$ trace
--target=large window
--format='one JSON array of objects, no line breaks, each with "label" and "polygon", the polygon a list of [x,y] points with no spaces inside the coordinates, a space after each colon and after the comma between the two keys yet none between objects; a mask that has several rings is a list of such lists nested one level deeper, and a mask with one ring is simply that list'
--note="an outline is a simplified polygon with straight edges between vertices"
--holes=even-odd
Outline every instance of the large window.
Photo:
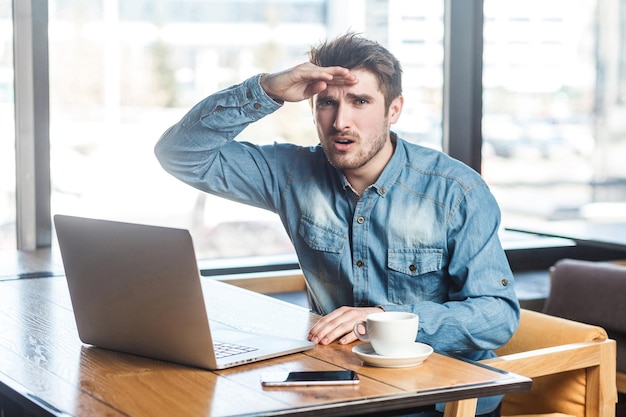
[{"label": "large window", "polygon": [[[306,60],[308,49],[326,38],[352,30],[378,40],[398,55],[404,65],[407,108],[398,129],[407,139],[441,148],[441,105],[443,46],[443,2],[283,0],[277,1],[226,0],[209,2],[145,0],[128,2],[109,0],[50,0],[50,72],[52,183],[52,212],[183,227],[191,230],[199,257],[208,258],[292,254],[293,249],[276,215],[199,192],[171,177],[162,170],[153,155],[153,147],[160,135],[195,103],[209,94],[257,74],[290,67]],[[243,132],[241,139],[261,143],[284,141],[308,145],[318,143],[307,102],[287,105],[275,114]]]},{"label": "large window", "polygon": [[626,165],[623,160],[626,153],[626,38],[624,34],[626,18],[626,2],[622,0],[578,0],[575,7],[567,0],[521,2],[512,0],[484,0],[484,64],[483,173],[497,197],[504,213],[505,225],[538,220],[555,220],[575,218],[605,219],[618,217],[626,218]]},{"label": "large window", "polygon": [[[408,140],[441,149],[442,135],[444,1],[362,0],[141,0],[49,0],[50,117],[52,212],[183,227],[191,230],[200,258],[213,258],[293,254],[293,249],[275,215],[200,193],[170,177],[159,167],[152,150],[161,133],[204,96],[258,73],[278,70],[305,61],[308,48],[322,40],[353,29],[379,41],[397,55],[403,64],[406,105],[395,129]],[[483,130],[482,171],[502,207],[504,225],[541,219],[626,217],[626,165],[621,160],[626,151],[626,0],[580,0],[573,8],[567,0],[519,2],[512,0],[484,0]],[[15,167],[11,1],[0,0],[0,246],[15,247]],[[289,105],[244,132],[242,138],[261,143],[277,141],[311,144],[317,143],[307,103]]]},{"label": "large window", "polygon": [[0,0],[0,249],[14,249],[16,245],[16,239],[15,226],[16,222],[15,149],[13,74],[13,49],[12,14],[11,0]]}]

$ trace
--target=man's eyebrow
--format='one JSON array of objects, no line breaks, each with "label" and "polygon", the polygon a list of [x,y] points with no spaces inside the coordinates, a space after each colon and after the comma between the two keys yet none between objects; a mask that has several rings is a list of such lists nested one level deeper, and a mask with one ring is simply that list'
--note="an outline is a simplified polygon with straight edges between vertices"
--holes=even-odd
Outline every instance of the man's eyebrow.
[{"label": "man's eyebrow", "polygon": [[370,101],[374,101],[374,97],[368,94],[362,94],[352,93],[348,93],[347,96],[352,99]]},{"label": "man's eyebrow", "polygon": [[318,94],[316,100],[317,101],[331,100],[335,100],[337,98],[329,94]]},{"label": "man's eyebrow", "polygon": [[[354,93],[347,93],[346,95],[349,99],[356,100],[374,101],[374,97],[368,94],[362,93],[364,94]],[[317,101],[321,101],[330,100],[334,101],[338,100],[336,95],[328,94],[319,94],[317,97]]]}]

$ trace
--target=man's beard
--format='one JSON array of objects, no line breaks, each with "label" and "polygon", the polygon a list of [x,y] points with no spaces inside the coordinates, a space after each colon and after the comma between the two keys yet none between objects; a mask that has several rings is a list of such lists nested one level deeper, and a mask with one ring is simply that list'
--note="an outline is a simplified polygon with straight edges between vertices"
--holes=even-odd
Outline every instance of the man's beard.
[{"label": "man's beard", "polygon": [[[369,142],[369,147],[366,149],[360,148],[357,154],[345,154],[334,149],[331,144],[330,149],[324,148],[328,161],[335,167],[340,170],[352,170],[361,168],[365,165],[383,149],[387,140],[388,131],[386,129],[387,124],[384,123],[385,128],[378,131],[375,136],[373,142]],[[362,145],[361,137],[355,132],[346,132],[341,134],[355,139],[355,143]]]}]

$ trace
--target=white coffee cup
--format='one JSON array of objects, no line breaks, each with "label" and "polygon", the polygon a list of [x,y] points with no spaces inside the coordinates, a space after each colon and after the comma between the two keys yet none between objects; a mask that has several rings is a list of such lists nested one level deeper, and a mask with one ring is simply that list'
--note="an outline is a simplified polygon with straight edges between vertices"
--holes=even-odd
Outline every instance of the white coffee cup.
[{"label": "white coffee cup", "polygon": [[411,349],[414,345],[417,336],[419,324],[419,318],[416,314],[405,312],[381,312],[368,315],[365,320],[357,321],[353,328],[354,333],[360,340],[370,342],[374,350],[378,355],[385,356],[405,356],[411,353]]}]

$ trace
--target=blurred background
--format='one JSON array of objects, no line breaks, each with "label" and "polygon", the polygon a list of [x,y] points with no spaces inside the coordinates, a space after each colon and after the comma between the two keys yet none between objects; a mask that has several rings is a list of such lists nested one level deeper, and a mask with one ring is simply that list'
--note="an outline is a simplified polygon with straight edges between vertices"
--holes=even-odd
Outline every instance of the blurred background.
[{"label": "blurred background", "polygon": [[[189,228],[201,259],[294,255],[292,247],[275,214],[200,193],[171,177],[161,169],[152,153],[159,136],[205,96],[259,73],[283,69],[305,61],[311,45],[351,30],[383,43],[401,60],[404,70],[405,109],[395,130],[409,141],[442,150],[442,100],[444,61],[444,0],[112,0],[49,0],[50,154],[52,214],[59,213]],[[503,210],[503,224],[578,218],[610,219],[626,217],[626,0],[556,0],[542,1],[484,0],[482,172]],[[16,249],[16,167],[12,11],[12,0],[0,0],[0,249]],[[241,139],[259,143],[290,142],[308,145],[318,143],[307,103],[291,104],[242,133]]]}]

